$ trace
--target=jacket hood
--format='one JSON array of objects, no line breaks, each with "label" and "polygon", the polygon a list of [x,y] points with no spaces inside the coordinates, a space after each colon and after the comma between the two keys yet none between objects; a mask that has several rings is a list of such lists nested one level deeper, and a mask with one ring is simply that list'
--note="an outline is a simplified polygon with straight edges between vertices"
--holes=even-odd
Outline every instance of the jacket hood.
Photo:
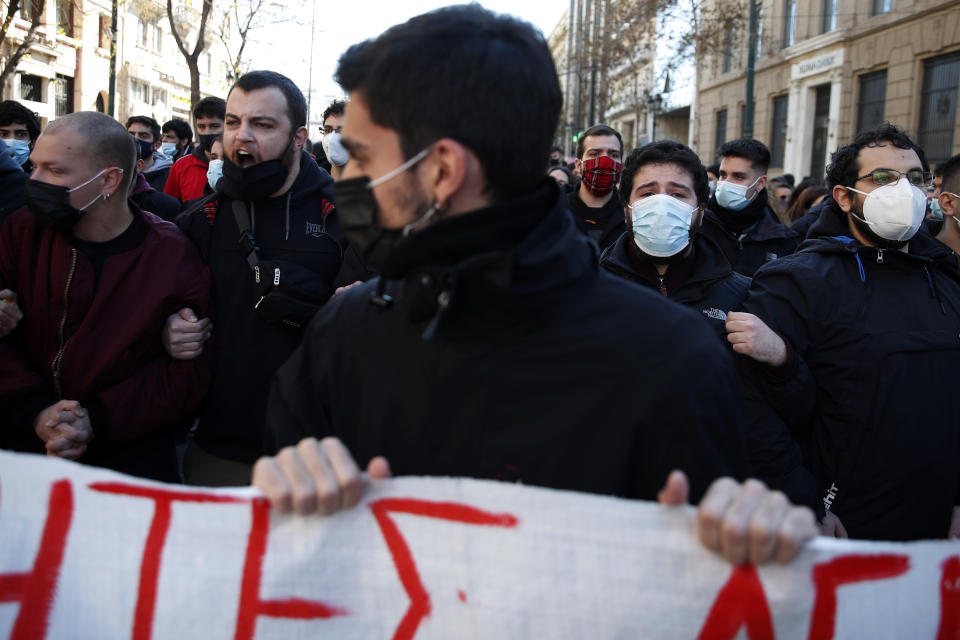
[{"label": "jacket hood", "polygon": [[170,158],[157,151],[153,151],[153,165],[142,173],[149,174],[169,169],[173,165],[173,160]]}]

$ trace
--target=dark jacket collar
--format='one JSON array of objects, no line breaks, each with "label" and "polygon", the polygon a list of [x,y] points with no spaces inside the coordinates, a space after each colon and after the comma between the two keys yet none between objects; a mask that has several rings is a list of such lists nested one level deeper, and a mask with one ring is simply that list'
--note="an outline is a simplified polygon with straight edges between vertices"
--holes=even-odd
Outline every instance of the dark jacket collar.
[{"label": "dark jacket collar", "polygon": [[[689,275],[684,286],[711,283],[726,278],[732,273],[732,269],[719,248],[708,237],[696,233],[693,242],[693,251],[685,260],[693,261],[688,270]],[[618,275],[651,286],[655,284],[636,269],[629,255],[629,244],[632,240],[630,233],[623,233],[614,244],[607,248],[600,257],[601,266]]]},{"label": "dark jacket collar", "polygon": [[[863,252],[877,253],[878,248],[865,246],[854,238],[849,228],[846,213],[842,211],[834,200],[831,198],[826,200],[820,215],[808,232],[808,238],[797,251],[822,253]],[[926,261],[934,262],[950,273],[957,273],[958,257],[950,248],[938,241],[922,226],[908,243],[906,254],[894,249],[889,251],[893,254],[902,254]]]},{"label": "dark jacket collar", "polygon": [[[778,219],[768,204],[767,191],[765,189],[760,191],[744,210],[738,211],[722,207],[717,203],[715,195],[711,195],[706,213],[707,220],[718,226],[729,235],[736,237],[742,236],[746,239],[759,242],[790,237],[792,233]],[[740,220],[751,221],[742,226],[733,223]]]},{"label": "dark jacket collar", "polygon": [[561,197],[561,193],[555,182],[548,178],[534,191],[514,199],[475,211],[440,220],[413,234],[398,245],[382,272],[387,279],[411,279],[411,275],[431,270],[436,279],[451,281],[483,281],[483,287],[518,294],[559,286],[563,283],[596,271],[593,247],[578,233]]}]

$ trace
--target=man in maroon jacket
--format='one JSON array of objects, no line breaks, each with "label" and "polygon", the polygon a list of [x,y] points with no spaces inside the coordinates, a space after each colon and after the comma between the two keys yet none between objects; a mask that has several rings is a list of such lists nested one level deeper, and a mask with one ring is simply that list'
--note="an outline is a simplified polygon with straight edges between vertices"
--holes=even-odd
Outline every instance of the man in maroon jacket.
[{"label": "man in maroon jacket", "polygon": [[105,115],[83,111],[56,120],[38,139],[31,156],[35,169],[25,189],[27,206],[10,215],[0,231],[0,289],[16,293],[15,301],[22,314],[14,329],[0,339],[0,446],[69,458],[146,477],[172,481],[179,479],[174,448],[175,426],[190,417],[209,383],[209,362],[203,358],[180,362],[167,356],[160,335],[167,316],[186,305],[204,317],[209,311],[210,277],[193,244],[173,225],[140,210],[127,199],[136,158],[134,141],[120,124]]}]

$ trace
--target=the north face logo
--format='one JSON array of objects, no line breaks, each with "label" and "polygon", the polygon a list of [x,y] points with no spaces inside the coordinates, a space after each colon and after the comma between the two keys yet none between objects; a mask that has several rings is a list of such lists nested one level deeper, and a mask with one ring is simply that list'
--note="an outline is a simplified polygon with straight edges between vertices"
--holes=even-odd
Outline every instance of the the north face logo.
[{"label": "the north face logo", "polygon": [[726,313],[718,309],[714,308],[702,309],[703,314],[710,318],[722,321],[725,321],[727,317]]},{"label": "the north face logo", "polygon": [[312,223],[308,221],[306,224],[306,234],[315,237],[320,237],[324,232],[323,225],[321,224]]}]

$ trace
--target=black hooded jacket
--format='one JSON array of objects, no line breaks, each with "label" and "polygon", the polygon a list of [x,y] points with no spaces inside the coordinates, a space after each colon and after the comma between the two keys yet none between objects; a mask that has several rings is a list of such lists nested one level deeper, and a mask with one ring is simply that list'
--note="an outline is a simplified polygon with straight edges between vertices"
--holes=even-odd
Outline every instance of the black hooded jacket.
[{"label": "black hooded jacket", "polygon": [[[203,207],[194,207],[175,221],[198,245],[211,270],[214,306],[212,347],[214,351],[214,371],[212,384],[201,411],[196,440],[202,448],[221,457],[251,463],[263,453],[263,426],[267,397],[272,376],[299,344],[304,330],[286,323],[269,320],[255,308],[261,293],[238,241],[240,234],[230,198],[224,198],[220,203],[214,223],[210,224]],[[281,196],[247,203],[260,260],[281,266],[283,282],[290,282],[316,305],[323,304],[332,295],[342,260],[344,240],[332,207],[332,178],[303,152],[300,172],[290,190]]]},{"label": "black hooded jacket", "polygon": [[[690,263],[689,275],[680,286],[667,293],[668,299],[686,306],[702,314],[724,345],[729,345],[725,325],[727,312],[740,310],[745,299],[750,285],[750,279],[734,271],[716,245],[703,235],[695,234],[693,242],[693,251],[683,260]],[[652,289],[658,290],[658,283],[638,271],[629,257],[629,244],[632,240],[631,234],[625,233],[601,255],[600,265],[614,274]],[[674,269],[677,265],[672,264],[670,269]]]},{"label": "black hooded jacket", "polygon": [[[780,222],[767,203],[767,192],[764,188],[743,210],[737,211],[724,208],[717,203],[715,195],[711,196],[700,233],[710,238],[722,251],[735,271],[751,278],[761,265],[794,252],[800,242],[800,237]],[[731,221],[750,220],[740,230]]]},{"label": "black hooded jacket", "polygon": [[654,499],[671,469],[680,468],[689,474],[695,501],[719,474],[744,475],[739,387],[729,357],[695,313],[598,268],[594,246],[579,234],[552,180],[523,198],[438,221],[409,237],[394,252],[379,278],[334,297],[314,318],[299,349],[278,372],[268,407],[268,434],[275,450],[309,435],[340,437],[362,467],[375,455],[386,455],[394,473],[493,478],[572,490]]},{"label": "black hooded jacket", "polygon": [[817,508],[822,515],[827,503],[852,537],[897,540],[946,537],[953,507],[960,502],[960,397],[955,380],[960,366],[960,275],[957,256],[922,229],[910,240],[907,252],[864,246],[852,238],[844,214],[831,200],[798,252],[761,268],[755,276],[744,310],[757,315],[792,346],[796,356],[784,366],[774,369],[743,360],[751,464],[758,477],[787,492],[791,498]]}]

